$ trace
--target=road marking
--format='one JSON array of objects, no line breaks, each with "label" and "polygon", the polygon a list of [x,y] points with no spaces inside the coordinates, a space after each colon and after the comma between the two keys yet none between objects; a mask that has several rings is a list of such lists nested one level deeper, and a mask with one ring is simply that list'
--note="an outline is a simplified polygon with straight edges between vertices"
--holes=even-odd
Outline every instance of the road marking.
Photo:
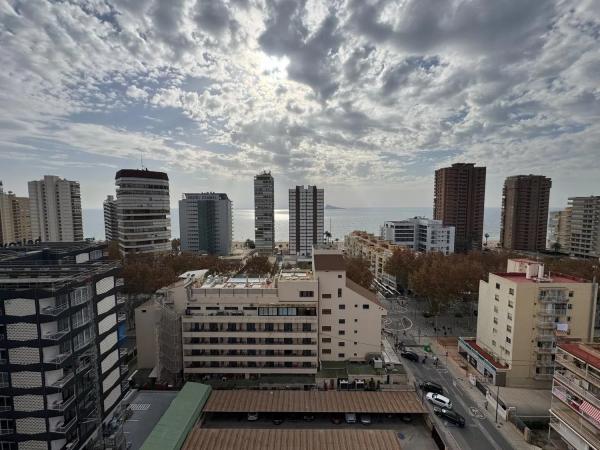
[{"label": "road marking", "polygon": [[138,404],[131,404],[129,405],[129,409],[133,411],[145,411],[149,409],[150,408],[150,404],[148,403],[142,403]]},{"label": "road marking", "polygon": [[470,407],[469,409],[472,416],[482,420],[486,417],[484,415],[478,408],[474,407]]}]

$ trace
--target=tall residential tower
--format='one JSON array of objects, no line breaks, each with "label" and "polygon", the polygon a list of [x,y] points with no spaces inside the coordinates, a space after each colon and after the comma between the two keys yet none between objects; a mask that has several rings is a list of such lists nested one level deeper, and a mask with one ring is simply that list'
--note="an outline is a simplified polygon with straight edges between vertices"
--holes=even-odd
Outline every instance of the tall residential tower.
[{"label": "tall residential tower", "polygon": [[274,212],[274,180],[270,173],[266,171],[254,177],[254,193],[255,215],[255,242],[256,248],[260,254],[267,255],[273,254],[274,250],[274,237],[275,233]]},{"label": "tall residential tower", "polygon": [[104,222],[105,234],[105,240],[109,241],[118,240],[118,223],[117,206],[117,202],[113,195],[108,195],[106,199],[103,203]]},{"label": "tall residential tower", "polygon": [[186,193],[179,203],[181,249],[182,251],[212,254],[226,256],[231,253],[232,239],[232,202],[225,193]]},{"label": "tall residential tower", "polygon": [[323,243],[324,233],[324,189],[319,189],[315,186],[297,186],[289,191],[289,254],[307,257],[311,256],[313,244]]},{"label": "tall residential tower", "polygon": [[537,251],[546,249],[546,242],[549,206],[550,189],[552,184],[551,179],[540,175],[518,175],[509,177],[505,181],[503,190],[502,209],[502,224],[500,242],[502,248],[513,250],[520,250]]},{"label": "tall residential tower", "polygon": [[478,250],[482,248],[485,191],[486,167],[477,167],[472,163],[457,163],[449,167],[436,170],[435,175],[434,202],[434,219],[442,221],[444,226],[455,226],[455,252],[466,252],[472,250]]},{"label": "tall residential tower", "polygon": [[9,190],[7,193],[3,192],[2,184],[0,181],[0,245],[15,243],[20,242],[25,243],[32,239],[31,233],[30,214],[29,198],[25,197],[18,197]]},{"label": "tall residential tower", "polygon": [[70,242],[83,240],[83,231],[80,189],[79,182],[71,181],[54,176],[44,176],[43,180],[28,182],[31,228],[31,233],[34,240],[39,238],[43,242]]},{"label": "tall residential tower", "polygon": [[570,231],[568,253],[573,256],[592,258],[600,258],[600,196],[589,196],[587,197],[575,197],[569,198],[570,214],[569,233]]},{"label": "tall residential tower", "polygon": [[129,169],[124,169],[117,172],[115,178],[117,193],[118,241],[121,254],[166,252],[171,250],[171,243],[169,181],[167,174],[163,172]]}]

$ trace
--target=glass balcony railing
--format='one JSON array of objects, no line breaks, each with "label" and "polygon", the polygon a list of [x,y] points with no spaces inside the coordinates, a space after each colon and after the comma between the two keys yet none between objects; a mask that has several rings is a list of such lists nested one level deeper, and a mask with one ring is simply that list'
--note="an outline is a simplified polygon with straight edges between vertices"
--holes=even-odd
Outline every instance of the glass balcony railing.
[{"label": "glass balcony railing", "polygon": [[67,352],[61,353],[45,361],[46,363],[53,364],[60,364],[70,357],[72,353],[73,352],[69,351]]},{"label": "glass balcony railing", "polygon": [[65,303],[61,305],[47,306],[45,307],[40,310],[40,313],[44,315],[56,316],[67,310],[69,307],[67,303]]},{"label": "glass balcony railing", "polygon": [[126,320],[126,316],[127,317],[125,313],[119,313],[117,316],[117,318],[118,322],[122,322]]},{"label": "glass balcony railing", "polygon": [[58,433],[65,434],[70,430],[74,427],[73,426],[77,423],[77,417],[73,417],[68,423],[60,422],[56,425],[52,431]]},{"label": "glass balcony railing", "polygon": [[55,341],[59,340],[65,336],[71,331],[69,327],[67,327],[61,330],[51,332],[47,332],[43,334],[43,339],[47,340],[51,340]]},{"label": "glass balcony railing", "polygon": [[48,404],[48,409],[56,411],[64,411],[69,408],[73,404],[75,400],[75,396],[73,394],[72,396],[65,400],[59,400]]},{"label": "glass balcony railing", "polygon": [[70,381],[74,378],[74,373],[72,372],[67,372],[63,377],[55,381],[54,383],[50,384],[50,387],[57,388],[62,388]]}]

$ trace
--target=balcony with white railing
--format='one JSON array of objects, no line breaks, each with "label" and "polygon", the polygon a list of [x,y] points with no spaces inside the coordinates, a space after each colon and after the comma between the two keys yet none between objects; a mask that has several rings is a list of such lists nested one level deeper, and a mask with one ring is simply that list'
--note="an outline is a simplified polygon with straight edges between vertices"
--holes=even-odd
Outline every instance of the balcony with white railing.
[{"label": "balcony with white railing", "polygon": [[536,325],[538,328],[547,330],[548,329],[552,329],[552,330],[556,328],[556,324],[554,321],[550,321],[544,318],[541,318],[536,321]]},{"label": "balcony with white railing", "polygon": [[87,346],[94,341],[93,340],[91,337],[89,337],[77,342],[74,346],[74,351],[77,351]]},{"label": "balcony with white railing", "polygon": [[534,352],[541,354],[555,354],[556,352],[556,348],[554,347],[536,347],[534,350]]},{"label": "balcony with white railing", "polygon": [[69,307],[68,303],[64,303],[60,305],[54,305],[48,306],[41,308],[40,313],[43,315],[57,316],[66,311]]},{"label": "balcony with white railing", "polygon": [[64,328],[64,329],[56,331],[50,331],[43,334],[43,339],[48,340],[57,341],[63,338],[64,337],[71,331],[69,327]]},{"label": "balcony with white railing", "polygon": [[70,421],[66,423],[62,422],[58,422],[51,430],[53,432],[64,434],[65,434],[73,428],[73,427],[77,422],[77,417],[73,417]]},{"label": "balcony with white railing", "polygon": [[127,317],[125,313],[119,313],[118,315],[117,313],[117,318],[118,322],[122,322],[126,320]]},{"label": "balcony with white railing", "polygon": [[122,365],[120,366],[121,370],[121,374],[124,375],[128,373],[129,371],[129,367],[126,365]]},{"label": "balcony with white railing", "polygon": [[92,317],[87,317],[73,321],[72,329],[77,329],[86,325],[90,323],[92,319],[90,318]]},{"label": "balcony with white railing", "polygon": [[549,294],[544,296],[540,295],[538,299],[540,303],[546,303],[544,304],[550,303],[559,304],[568,303],[568,298],[566,295],[560,294]]},{"label": "balcony with white railing", "polygon": [[83,361],[85,362],[80,362],[76,368],[76,373],[80,374],[85,372],[86,371],[91,368],[91,362],[89,361]]},{"label": "balcony with white railing", "polygon": [[53,356],[44,361],[46,362],[44,363],[53,364],[57,364],[57,365],[62,363],[70,357],[72,353],[71,351],[67,351],[67,352],[60,353]]},{"label": "balcony with white railing", "polygon": [[122,278],[117,278],[115,281],[115,286],[118,287],[124,286],[124,279]]},{"label": "balcony with white railing", "polygon": [[49,410],[60,411],[64,411],[74,404],[75,398],[74,394],[72,396],[65,400],[57,400],[53,402],[48,404],[48,408]]},{"label": "balcony with white railing", "polygon": [[591,392],[583,388],[577,381],[574,377],[572,378],[557,371],[555,371],[555,379],[568,388],[582,397],[597,408],[600,409],[600,399]]},{"label": "balcony with white railing", "polygon": [[122,358],[130,354],[130,349],[126,347],[119,347],[119,357]]},{"label": "balcony with white railing", "polygon": [[121,295],[122,294],[117,294],[116,297],[116,304],[119,305],[125,304],[125,296]]},{"label": "balcony with white railing", "polygon": [[49,386],[54,388],[58,388],[62,389],[65,385],[74,378],[74,373],[70,371],[63,375],[63,377],[50,384]]}]

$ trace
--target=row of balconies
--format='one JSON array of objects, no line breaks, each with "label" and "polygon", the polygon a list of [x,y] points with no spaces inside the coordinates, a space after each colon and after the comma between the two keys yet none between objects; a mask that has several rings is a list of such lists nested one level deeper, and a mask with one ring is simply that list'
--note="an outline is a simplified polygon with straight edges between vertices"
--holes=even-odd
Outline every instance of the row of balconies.
[{"label": "row of balconies", "polygon": [[595,395],[590,391],[584,388],[577,382],[577,378],[573,377],[568,377],[567,375],[555,370],[554,374],[554,378],[571,390],[584,398],[597,408],[600,408],[600,398]]}]

